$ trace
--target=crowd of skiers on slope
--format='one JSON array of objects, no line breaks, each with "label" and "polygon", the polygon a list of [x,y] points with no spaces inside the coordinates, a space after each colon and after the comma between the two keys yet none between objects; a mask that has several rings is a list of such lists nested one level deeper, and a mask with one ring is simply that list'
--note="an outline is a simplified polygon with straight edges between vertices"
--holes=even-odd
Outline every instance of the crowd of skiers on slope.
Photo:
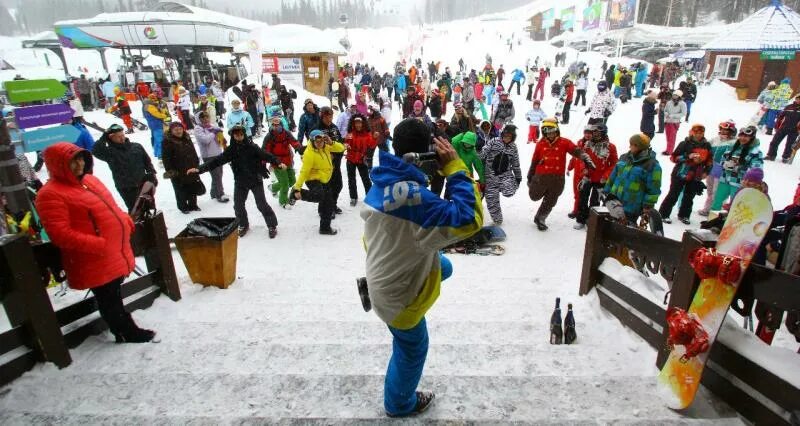
[{"label": "crowd of skiers on slope", "polygon": [[[433,393],[416,391],[427,347],[425,313],[435,302],[442,281],[452,275],[452,265],[439,251],[483,226],[482,197],[493,222],[499,226],[504,220],[500,199],[514,195],[525,179],[530,199],[541,203],[532,220],[540,232],[548,230],[547,219],[563,192],[570,172],[573,192],[572,211],[576,229],[584,229],[591,207],[604,201],[615,219],[629,224],[656,207],[662,192],[662,167],[651,146],[657,115],[664,115],[665,126],[687,120],[696,91],[690,78],[675,92],[668,87],[648,93],[642,104],[642,131],[629,137],[626,145],[617,145],[608,136],[607,118],[614,113],[618,97],[627,96],[627,80],[599,81],[596,95],[585,105],[588,122],[579,141],[563,137],[559,119],[540,110],[549,67],[535,64],[507,72],[502,65],[495,70],[489,59],[479,72],[453,74],[431,62],[426,75],[419,62],[395,71],[390,87],[376,82],[374,68],[358,64],[329,86],[342,103],[338,117],[332,105],[319,107],[311,98],[304,101],[299,121],[295,126],[291,93],[277,83],[277,90],[289,100],[266,106],[264,91],[244,82],[225,117],[212,101],[199,108],[191,103],[185,115],[180,102],[181,86],[177,86],[179,111],[170,111],[158,94],[148,93],[144,111],[160,121],[151,129],[164,179],[170,179],[179,211],[189,214],[200,209],[197,198],[206,192],[200,176],[211,173],[210,197],[222,203],[229,201],[222,184],[222,166],[229,163],[234,177],[233,200],[241,237],[248,233],[249,223],[245,202],[251,193],[273,239],[277,236],[278,217],[267,201],[269,191],[286,210],[299,200],[318,204],[319,234],[336,235],[332,222],[343,211],[338,204],[343,185],[341,162],[346,162],[350,206],[359,204],[358,183],[363,187],[368,296],[378,316],[388,325],[395,341],[386,377],[384,404],[389,416],[404,416],[423,411],[433,399]],[[50,179],[40,190],[36,203],[44,226],[54,244],[61,248],[72,287],[93,290],[102,314],[118,342],[152,341],[156,333],[138,327],[122,306],[120,283],[135,268],[129,242],[133,226],[130,216],[118,207],[104,184],[90,173],[95,159],[108,163],[115,187],[130,212],[142,181],[158,182],[157,166],[142,146],[129,140],[123,126],[113,124],[90,149],[68,143],[55,144],[43,152]],[[658,209],[666,223],[678,202],[678,220],[689,224],[695,198],[707,192],[701,215],[724,208],[741,188],[750,187],[767,192],[756,126],[725,121],[716,125],[717,135],[708,141],[703,124],[692,124],[689,136],[666,152],[674,165],[668,190]],[[524,114],[529,124],[526,142],[536,144],[530,163],[520,158],[517,143],[519,129],[513,124],[516,114],[510,91],[503,86],[510,74],[510,86],[528,84],[532,108]],[[585,93],[588,69],[579,63],[569,71],[558,94],[566,104],[571,84]],[[798,122],[798,107],[784,108],[779,129]],[[396,101],[404,119],[390,132],[392,106]],[[800,195],[785,211],[800,213]],[[264,119],[268,125],[260,144],[255,142]],[[435,153],[436,161],[420,161],[422,155]],[[158,154],[155,139],[160,128],[162,132]],[[276,179],[265,188],[264,180],[272,174]],[[450,120],[445,119],[449,105],[454,109]],[[301,154],[301,165],[295,164],[295,153]],[[372,166],[377,151],[380,167]],[[665,104],[656,108],[664,92]]]}]

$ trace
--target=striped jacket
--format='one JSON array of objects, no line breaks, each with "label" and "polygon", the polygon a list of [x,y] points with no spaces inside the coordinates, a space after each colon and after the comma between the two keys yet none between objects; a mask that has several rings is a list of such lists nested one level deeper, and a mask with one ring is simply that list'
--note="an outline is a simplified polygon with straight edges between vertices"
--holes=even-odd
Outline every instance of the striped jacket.
[{"label": "striped jacket", "polygon": [[441,280],[439,251],[449,245],[470,236],[482,228],[483,220],[481,199],[475,182],[467,175],[465,164],[459,159],[449,162],[442,171],[447,177],[445,199],[440,198],[426,188],[426,175],[416,167],[387,152],[379,151],[380,165],[371,171],[373,186],[367,194],[361,216],[365,222],[364,241],[366,252],[366,270],[370,298],[376,314],[387,324],[397,329],[410,329],[417,325],[439,296]]}]

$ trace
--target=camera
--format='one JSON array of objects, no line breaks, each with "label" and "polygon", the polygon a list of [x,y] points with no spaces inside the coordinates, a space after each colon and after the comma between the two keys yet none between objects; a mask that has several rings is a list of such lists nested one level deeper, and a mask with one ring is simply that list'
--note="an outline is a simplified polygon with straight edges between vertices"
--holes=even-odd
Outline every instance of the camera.
[{"label": "camera", "polygon": [[428,147],[426,152],[419,153],[413,152],[404,154],[402,157],[404,162],[411,164],[417,165],[419,167],[426,162],[433,162],[438,160],[438,155],[436,152],[434,139],[435,135],[431,132],[430,137],[428,143]]}]

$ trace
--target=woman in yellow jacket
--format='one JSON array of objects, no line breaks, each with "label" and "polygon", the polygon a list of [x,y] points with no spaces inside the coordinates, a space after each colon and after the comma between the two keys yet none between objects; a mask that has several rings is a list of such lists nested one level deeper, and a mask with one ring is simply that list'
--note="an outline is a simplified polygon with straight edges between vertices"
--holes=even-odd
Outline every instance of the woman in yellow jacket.
[{"label": "woman in yellow jacket", "polygon": [[[333,163],[331,153],[341,153],[346,149],[341,143],[333,141],[320,130],[315,130],[310,133],[309,138],[312,142],[304,151],[302,161],[302,166],[291,194],[290,200],[302,200],[319,204],[318,210],[320,217],[320,224],[319,233],[325,235],[336,235],[337,231],[330,227],[334,214],[335,201],[328,184],[333,173]],[[301,189],[305,182],[307,189]]]}]

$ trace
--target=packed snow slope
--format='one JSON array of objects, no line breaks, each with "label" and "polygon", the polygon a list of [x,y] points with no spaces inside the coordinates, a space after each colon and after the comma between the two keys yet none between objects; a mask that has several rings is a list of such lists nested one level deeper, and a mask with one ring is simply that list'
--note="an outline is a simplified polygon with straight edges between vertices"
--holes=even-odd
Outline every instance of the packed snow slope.
[{"label": "packed snow slope", "polygon": [[[269,200],[279,218],[278,237],[271,241],[252,200],[247,201],[252,231],[239,242],[237,281],[226,291],[191,284],[177,251],[174,256],[184,298],[175,304],[162,296],[151,308],[133,314],[141,325],[158,331],[161,344],[115,345],[108,334],[92,337],[72,352],[74,364],[62,371],[44,363],[0,391],[0,421],[4,424],[55,423],[196,424],[369,422],[384,419],[382,404],[383,375],[391,352],[391,335],[375,314],[362,312],[353,280],[364,273],[360,204],[349,208],[346,188],[338,202],[345,212],[334,221],[338,236],[319,236],[316,205],[300,202],[291,210],[280,209],[274,199]],[[421,388],[435,390],[438,399],[421,421],[501,421],[604,424],[703,423],[730,424],[739,421],[735,413],[704,391],[687,414],[668,410],[656,396],[655,351],[601,308],[595,295],[576,297],[586,232],[573,230],[567,215],[573,202],[569,185],[549,219],[550,231],[538,232],[531,222],[535,208],[524,186],[511,198],[502,200],[508,238],[504,257],[451,256],[455,275],[443,284],[441,297],[427,316],[431,345]],[[525,66],[526,59],[552,60],[556,48],[524,40],[509,53],[506,38],[523,36],[524,16],[502,22],[461,21],[432,27],[425,40],[423,62],[440,61],[455,71],[460,56],[470,68],[482,68],[487,52],[508,71]],[[717,83],[700,89],[692,120],[713,129],[721,119],[747,120],[757,106],[736,101],[730,87]],[[170,235],[176,235],[192,218],[233,216],[232,206],[201,197],[201,212],[185,215],[177,210],[171,185],[162,180],[157,193],[158,206],[165,212]],[[368,62],[387,72],[394,62],[392,29],[350,30],[354,47],[366,50]],[[549,319],[556,296],[575,307],[578,341],[572,346],[549,346]],[[610,121],[611,137],[624,153],[629,135],[638,131],[641,103],[635,100],[620,106]],[[793,166],[769,163],[766,172],[776,206],[787,204],[797,182]],[[534,145],[525,144],[527,101],[513,93],[523,171],[528,168]],[[586,122],[581,108],[574,109],[572,123],[562,128],[562,135],[573,139]],[[601,57],[595,54],[580,58],[590,63],[592,79],[599,77]],[[112,188],[109,168],[98,160],[95,173]],[[94,111],[86,118],[105,126],[117,119]],[[130,138],[150,149],[149,132],[137,132]],[[224,176],[226,193],[232,194],[232,174],[226,166]],[[672,224],[666,231],[677,239],[686,227]],[[556,99],[547,96],[543,107],[552,112]],[[666,142],[659,134],[653,148],[661,152]],[[667,177],[673,166],[660,157]],[[552,74],[558,78],[565,70],[555,67]],[[395,104],[393,123],[401,121]],[[307,93],[299,92],[297,109]],[[688,126],[682,126],[679,137],[685,137]],[[566,64],[576,59],[571,51]]]}]

